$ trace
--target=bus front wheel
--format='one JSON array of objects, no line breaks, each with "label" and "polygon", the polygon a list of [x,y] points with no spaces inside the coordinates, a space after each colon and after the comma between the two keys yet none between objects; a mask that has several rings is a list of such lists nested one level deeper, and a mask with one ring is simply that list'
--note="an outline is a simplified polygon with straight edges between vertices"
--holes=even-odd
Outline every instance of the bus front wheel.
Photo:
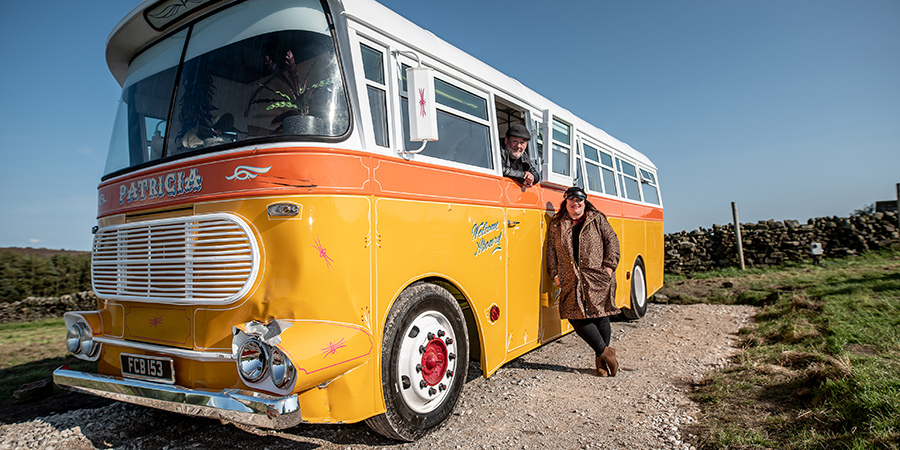
[{"label": "bus front wheel", "polygon": [[622,313],[628,320],[635,320],[639,319],[645,315],[647,308],[647,293],[646,280],[642,263],[639,259],[635,264],[632,273],[630,289],[631,303],[630,308],[626,308],[622,309]]},{"label": "bus front wheel", "polygon": [[375,431],[387,437],[404,441],[412,441],[422,436],[429,430],[443,423],[453,411],[464,384],[467,372],[469,344],[463,313],[454,297],[444,288],[433,283],[415,283],[402,292],[386,318],[382,349],[382,382],[386,412],[366,420],[367,425]]}]

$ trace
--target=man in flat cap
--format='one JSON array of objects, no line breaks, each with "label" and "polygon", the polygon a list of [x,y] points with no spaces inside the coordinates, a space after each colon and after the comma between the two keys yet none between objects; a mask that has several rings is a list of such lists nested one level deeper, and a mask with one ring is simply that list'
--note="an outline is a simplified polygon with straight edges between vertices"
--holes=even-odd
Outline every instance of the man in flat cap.
[{"label": "man in flat cap", "polygon": [[540,179],[537,171],[532,165],[527,152],[528,143],[530,139],[530,134],[524,125],[518,124],[513,124],[508,129],[501,145],[502,149],[501,154],[503,174],[506,177],[512,178],[527,187],[531,187],[536,182]]}]

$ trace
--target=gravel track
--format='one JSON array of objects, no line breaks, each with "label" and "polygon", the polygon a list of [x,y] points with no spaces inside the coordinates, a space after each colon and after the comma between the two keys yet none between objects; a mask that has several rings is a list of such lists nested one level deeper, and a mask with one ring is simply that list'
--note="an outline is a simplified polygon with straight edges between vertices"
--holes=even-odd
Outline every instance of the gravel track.
[{"label": "gravel track", "polygon": [[479,376],[478,363],[474,362],[455,414],[441,427],[415,443],[399,444],[379,436],[362,424],[336,425],[301,425],[287,430],[275,431],[221,423],[215,420],[183,416],[118,402],[97,408],[78,409],[0,425],[0,450],[27,448],[53,449],[212,448],[304,449],[359,448],[449,448],[472,449],[509,448],[589,448],[690,449],[695,437],[681,434],[682,428],[695,423],[699,409],[688,397],[694,383],[699,381],[707,371],[723,368],[735,353],[736,332],[751,321],[756,309],[746,306],[650,304],[647,317],[637,322],[612,322],[613,342],[620,364],[620,373],[612,379],[593,376],[594,359],[587,346],[573,333],[528,354],[499,369],[489,380]]}]

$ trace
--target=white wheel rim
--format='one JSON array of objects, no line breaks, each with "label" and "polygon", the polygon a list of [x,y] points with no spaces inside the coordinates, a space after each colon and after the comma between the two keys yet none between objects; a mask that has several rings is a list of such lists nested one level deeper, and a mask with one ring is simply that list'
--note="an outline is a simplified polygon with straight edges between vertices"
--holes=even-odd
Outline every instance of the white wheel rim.
[{"label": "white wheel rim", "polygon": [[450,391],[452,377],[456,376],[457,358],[457,337],[454,330],[445,316],[437,311],[426,311],[414,319],[402,336],[397,364],[397,378],[395,382],[405,403],[411,410],[421,414],[428,413],[440,406]]},{"label": "white wheel rim", "polygon": [[637,265],[634,270],[633,282],[634,286],[634,291],[638,308],[643,308],[645,305],[647,300],[646,291],[646,285],[644,279],[643,271],[641,266]]}]

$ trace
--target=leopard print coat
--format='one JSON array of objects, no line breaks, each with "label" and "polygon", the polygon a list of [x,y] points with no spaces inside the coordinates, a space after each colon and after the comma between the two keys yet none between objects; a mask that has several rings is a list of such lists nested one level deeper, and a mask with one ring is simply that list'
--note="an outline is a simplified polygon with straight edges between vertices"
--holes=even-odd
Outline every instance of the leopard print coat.
[{"label": "leopard print coat", "polygon": [[577,264],[573,261],[572,234],[573,222],[563,207],[551,220],[546,255],[548,273],[551,279],[558,276],[560,280],[560,293],[559,312],[561,318],[570,319],[598,318],[617,314],[621,311],[615,307],[616,279],[607,275],[605,268],[616,269],[620,255],[618,237],[603,213],[591,207],[585,210],[586,219],[580,234],[579,257]]}]

